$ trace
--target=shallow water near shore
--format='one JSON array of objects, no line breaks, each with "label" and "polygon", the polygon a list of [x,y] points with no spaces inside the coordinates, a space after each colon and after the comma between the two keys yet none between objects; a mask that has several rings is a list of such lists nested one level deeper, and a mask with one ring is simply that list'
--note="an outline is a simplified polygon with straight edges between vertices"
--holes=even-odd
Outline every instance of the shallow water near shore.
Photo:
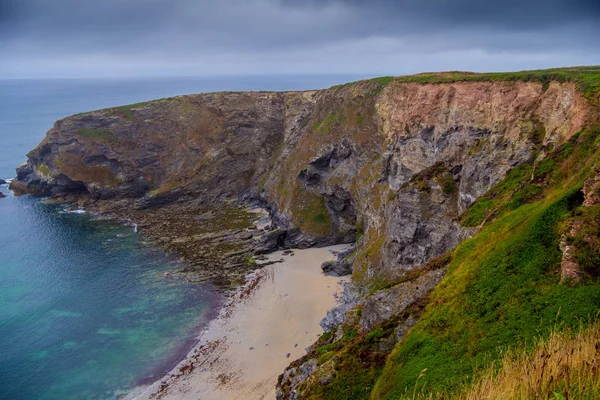
[{"label": "shallow water near shore", "polygon": [[[133,388],[153,382],[176,365],[194,345],[202,330],[220,309],[224,297],[209,284],[192,284],[164,276],[165,271],[179,268],[173,259],[144,244],[142,238],[133,227],[95,218],[84,213],[66,213],[62,207],[42,204],[36,197],[13,197],[5,184],[0,190],[9,197],[0,199],[0,399],[114,399]],[[79,112],[189,93],[226,90],[290,90],[313,89],[353,80],[358,77],[265,77],[198,79],[0,80],[0,179],[14,178],[16,166],[26,160],[26,154],[40,142],[55,120]]]},{"label": "shallow water near shore", "polygon": [[164,272],[177,267],[173,260],[143,244],[132,228],[109,221],[97,220],[86,214],[66,213],[57,206],[48,206],[31,197],[16,198],[12,196],[2,200],[3,228],[0,238],[1,257],[0,265],[0,399],[112,399],[141,383],[155,380],[175,365],[194,343],[194,338],[208,321],[215,316],[223,297],[209,284],[192,284],[164,277]]}]

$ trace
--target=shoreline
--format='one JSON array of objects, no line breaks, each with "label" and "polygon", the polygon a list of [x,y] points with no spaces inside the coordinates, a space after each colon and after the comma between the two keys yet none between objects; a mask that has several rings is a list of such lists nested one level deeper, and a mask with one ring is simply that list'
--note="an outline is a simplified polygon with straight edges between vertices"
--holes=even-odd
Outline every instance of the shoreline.
[{"label": "shoreline", "polygon": [[337,258],[333,254],[343,249],[348,245],[338,245],[326,247],[295,250],[289,255],[279,251],[268,255],[267,265],[253,272],[245,284],[237,289],[221,309],[218,316],[199,334],[197,343],[173,369],[153,384],[133,389],[124,399],[129,400],[160,399],[226,399],[243,398],[250,399],[275,399],[275,388],[278,377],[291,362],[305,354],[305,348],[313,344],[323,332],[319,322],[336,303],[343,289],[342,283],[349,279],[324,275],[320,268],[320,263]]}]

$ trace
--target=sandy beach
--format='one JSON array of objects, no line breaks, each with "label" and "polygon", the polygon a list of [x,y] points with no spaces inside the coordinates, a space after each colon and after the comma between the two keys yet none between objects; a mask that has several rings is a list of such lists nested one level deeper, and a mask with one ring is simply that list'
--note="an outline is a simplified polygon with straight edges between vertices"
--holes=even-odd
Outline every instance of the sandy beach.
[{"label": "sandy beach", "polygon": [[312,344],[323,331],[319,323],[329,309],[333,307],[342,290],[341,282],[345,279],[323,275],[320,268],[321,263],[336,258],[332,252],[343,250],[344,245],[293,251],[293,255],[277,252],[269,255],[269,261],[284,260],[279,263],[268,265],[257,271],[247,283],[238,290],[216,320],[212,321],[198,344],[181,363],[162,379],[139,393],[128,396],[135,399],[200,399],[204,400],[223,399],[274,399],[277,379],[289,363],[305,354],[305,348]]}]

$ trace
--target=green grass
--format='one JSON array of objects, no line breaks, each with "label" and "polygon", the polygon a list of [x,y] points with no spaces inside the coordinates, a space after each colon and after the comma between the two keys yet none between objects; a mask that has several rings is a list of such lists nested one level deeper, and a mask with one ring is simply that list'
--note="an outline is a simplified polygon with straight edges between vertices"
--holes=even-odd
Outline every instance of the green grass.
[{"label": "green grass", "polygon": [[588,67],[558,68],[554,69],[524,71],[501,73],[478,73],[454,71],[438,73],[426,73],[408,76],[402,76],[394,78],[394,82],[435,83],[469,82],[488,81],[513,81],[536,82],[542,83],[545,90],[547,90],[550,82],[574,82],[587,99],[597,102],[600,91],[600,66],[590,66]]},{"label": "green grass", "polygon": [[590,277],[596,278],[600,276],[600,205],[579,209],[572,220],[574,224],[578,226],[577,235],[567,237],[569,244],[574,245],[574,254],[580,266],[586,274]]},{"label": "green grass", "polygon": [[382,76],[384,77],[379,77],[368,80],[381,86],[385,86],[387,85],[395,79],[393,76]]},{"label": "green grass", "polygon": [[43,164],[40,164],[36,166],[36,169],[41,175],[46,177],[51,176],[51,171],[49,167],[47,165]]},{"label": "green grass", "polygon": [[[533,82],[541,83],[544,91],[548,90],[551,82],[558,82],[562,83],[571,82],[575,83],[586,99],[595,104],[600,104],[600,66],[583,66],[581,67],[559,68],[540,70],[535,70],[511,72],[498,72],[480,73],[457,71],[426,73],[404,76],[386,76],[334,86],[331,88],[341,87],[363,82],[376,83],[377,87],[370,95],[376,95],[386,86],[392,82],[405,83],[435,84],[460,82],[503,81],[510,81]],[[542,134],[540,130],[535,134]]]},{"label": "green grass", "polygon": [[244,262],[248,268],[257,268],[258,264],[257,265],[257,260],[252,256],[250,255],[248,255],[244,257]]},{"label": "green grass", "polygon": [[393,324],[378,327],[374,332],[367,334],[358,334],[358,319],[354,324],[343,326],[343,335],[341,339],[335,342],[331,342],[333,333],[326,333],[319,338],[320,345],[314,352],[320,366],[330,362],[334,372],[327,385],[311,385],[307,391],[302,393],[301,398],[334,400],[335,399],[350,399],[355,400],[368,399],[377,378],[380,374],[385,363],[386,352],[380,349],[380,344],[394,334]]},{"label": "green grass", "polygon": [[325,205],[325,199],[321,196],[304,189],[300,184],[294,188],[292,199],[292,215],[294,226],[299,227],[302,231],[315,236],[325,236],[329,234],[331,230],[332,222],[331,217]]},{"label": "green grass", "polygon": [[[371,398],[384,399],[411,398],[414,391],[425,394],[439,392],[452,393],[468,382],[476,371],[489,365],[500,357],[501,351],[515,345],[529,346],[556,327],[575,326],[594,317],[600,309],[600,284],[596,275],[578,284],[560,284],[560,265],[562,254],[558,245],[567,219],[582,218],[588,236],[599,237],[600,212],[596,208],[584,209],[580,207],[583,197],[580,191],[584,181],[592,172],[590,166],[598,162],[597,146],[599,129],[591,128],[575,136],[569,143],[556,149],[532,176],[533,164],[528,164],[515,168],[485,196],[471,207],[463,221],[478,223],[489,216],[488,208],[496,209],[495,214],[475,237],[460,244],[455,250],[446,277],[430,296],[430,302],[421,319],[391,354]],[[592,268],[598,261],[598,248],[586,249],[581,243],[583,267]]]},{"label": "green grass", "polygon": [[131,121],[135,121],[136,117],[133,111],[136,108],[140,108],[151,102],[141,102],[138,103],[121,106],[110,108],[105,110],[109,115],[113,115],[120,116],[126,120]]},{"label": "green grass", "polygon": [[100,141],[113,141],[118,139],[117,137],[111,130],[103,128],[83,128],[78,130],[78,134],[83,137],[93,140]]},{"label": "green grass", "polygon": [[410,392],[422,370],[427,369],[426,377],[419,381],[419,385],[427,384],[428,390],[446,390],[455,388],[478,367],[498,358],[500,350],[518,342],[531,342],[541,333],[549,332],[556,324],[576,325],[579,321],[593,316],[600,308],[600,288],[597,283],[572,287],[559,284],[558,268],[562,257],[558,246],[559,234],[557,228],[559,223],[571,213],[578,190],[573,190],[549,204],[544,201],[523,207],[490,225],[475,238],[467,241],[458,247],[446,278],[432,296],[432,305],[408,336],[393,352],[375,392],[375,398],[398,398]]},{"label": "green grass", "polygon": [[312,130],[321,133],[330,133],[333,127],[338,126],[342,126],[346,124],[347,120],[346,114],[346,110],[338,110],[329,114],[322,120],[313,122],[312,126]]},{"label": "green grass", "polygon": [[581,168],[584,163],[594,152],[599,142],[600,136],[600,127],[594,126],[575,135],[567,142],[550,152],[548,157],[538,162],[531,161],[520,165],[510,170],[502,181],[481,197],[465,211],[461,217],[462,225],[473,227],[502,216],[509,211],[542,198],[545,187],[557,184],[571,177],[575,170],[580,177],[590,172],[588,168]]}]

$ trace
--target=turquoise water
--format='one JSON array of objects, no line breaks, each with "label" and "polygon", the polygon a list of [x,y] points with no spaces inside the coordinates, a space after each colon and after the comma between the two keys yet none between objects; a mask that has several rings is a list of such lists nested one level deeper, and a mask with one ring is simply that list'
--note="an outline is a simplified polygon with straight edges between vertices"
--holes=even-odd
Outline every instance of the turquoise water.
[{"label": "turquoise water", "polygon": [[[114,399],[134,387],[152,382],[176,365],[194,344],[199,332],[218,311],[224,298],[210,283],[192,284],[166,277],[164,272],[179,267],[172,259],[144,244],[143,238],[130,227],[78,213],[66,213],[63,207],[46,205],[33,197],[13,197],[4,185],[0,190],[9,196],[0,200],[0,399]],[[356,77],[307,77],[261,78],[199,79],[143,80],[58,80],[52,81],[0,80],[0,178],[12,178],[15,173],[14,168],[25,160],[25,154],[37,145],[56,119],[79,112],[180,94],[224,90],[291,90],[324,87],[350,80]]]},{"label": "turquoise water", "polygon": [[86,399],[113,398],[127,389],[155,379],[172,367],[187,351],[193,343],[193,338],[219,307],[221,296],[208,284],[189,284],[165,277],[164,272],[176,266],[164,255],[144,245],[132,228],[78,214],[66,213],[59,207],[45,205],[32,197],[18,198],[10,197],[2,200],[2,220],[0,278],[0,398],[12,399]]}]

